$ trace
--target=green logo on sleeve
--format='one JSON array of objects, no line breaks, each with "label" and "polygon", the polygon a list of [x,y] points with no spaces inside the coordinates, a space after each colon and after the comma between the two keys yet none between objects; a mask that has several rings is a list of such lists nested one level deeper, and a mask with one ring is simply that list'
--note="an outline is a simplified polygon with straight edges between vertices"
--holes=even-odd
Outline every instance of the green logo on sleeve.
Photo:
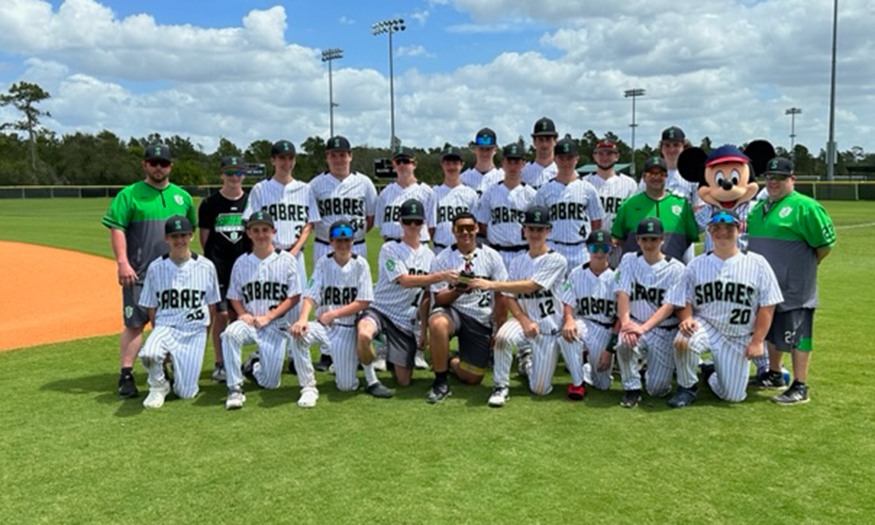
[{"label": "green logo on sleeve", "polygon": [[308,287],[312,287],[315,281],[312,277],[308,280],[307,285]]},{"label": "green logo on sleeve", "polygon": [[387,270],[392,271],[395,269],[396,265],[395,261],[391,259],[388,259],[386,263],[386,266]]}]

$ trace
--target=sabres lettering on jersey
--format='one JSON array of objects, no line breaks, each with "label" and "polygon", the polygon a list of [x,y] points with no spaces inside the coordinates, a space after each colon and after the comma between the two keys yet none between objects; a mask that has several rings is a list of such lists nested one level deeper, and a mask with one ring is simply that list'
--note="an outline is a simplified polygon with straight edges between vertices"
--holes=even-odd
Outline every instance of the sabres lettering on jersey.
[{"label": "sabres lettering on jersey", "polygon": [[695,286],[696,304],[698,306],[706,303],[715,302],[729,302],[750,307],[752,306],[752,299],[755,292],[755,288],[741,283],[715,281],[697,285]]},{"label": "sabres lettering on jersey", "polygon": [[282,302],[287,298],[289,289],[288,284],[266,281],[267,282],[255,281],[246,283],[243,287],[243,292],[244,302],[248,303],[257,300],[264,300]]},{"label": "sabres lettering on jersey", "polygon": [[408,274],[411,275],[426,275],[428,272],[424,270],[413,268],[409,268],[408,270]]},{"label": "sabres lettering on jersey", "polygon": [[358,293],[358,289],[351,287],[344,287],[340,288],[331,286],[327,286],[323,291],[322,304],[327,305],[346,305],[350,304],[356,300]]},{"label": "sabres lettering on jersey", "polygon": [[268,213],[275,221],[299,221],[308,222],[308,217],[309,207],[304,205],[281,203],[274,203],[272,204],[263,206],[262,210]]},{"label": "sabres lettering on jersey", "polygon": [[578,202],[558,202],[550,205],[550,214],[552,220],[586,220],[587,218],[586,212],[587,206]]},{"label": "sabres lettering on jersey", "polygon": [[507,223],[522,223],[524,216],[524,211],[503,207],[496,207],[491,210],[491,220],[492,224]]},{"label": "sabres lettering on jersey", "polygon": [[540,289],[533,292],[518,295],[516,299],[533,299],[552,298],[553,294],[551,290]]},{"label": "sabres lettering on jersey", "polygon": [[387,205],[384,210],[383,222],[398,222],[400,219],[401,211],[401,207],[397,206]]},{"label": "sabres lettering on jersey", "polygon": [[604,212],[610,214],[616,214],[618,211],[624,199],[620,197],[612,196],[600,196],[601,203],[603,208]]},{"label": "sabres lettering on jersey", "polygon": [[439,206],[437,212],[437,222],[441,223],[445,222],[449,222],[453,221],[455,217],[459,214],[464,213],[469,211],[469,208],[465,206]]},{"label": "sabres lettering on jersey", "polygon": [[581,316],[602,315],[611,318],[616,317],[616,305],[615,301],[603,298],[583,297],[578,300],[577,307],[577,314]]},{"label": "sabres lettering on jersey", "polygon": [[631,296],[630,301],[644,300],[658,306],[662,305],[664,302],[665,290],[658,288],[648,288],[638,283],[634,283]]},{"label": "sabres lettering on jersey", "polygon": [[186,289],[181,290],[173,289],[168,289],[156,293],[159,309],[173,309],[180,308],[184,309],[191,308],[199,308],[205,305],[206,291],[202,290]]},{"label": "sabres lettering on jersey", "polygon": [[337,197],[333,198],[323,199],[317,202],[320,213],[323,217],[339,215],[364,216],[364,199],[360,198],[342,198]]}]

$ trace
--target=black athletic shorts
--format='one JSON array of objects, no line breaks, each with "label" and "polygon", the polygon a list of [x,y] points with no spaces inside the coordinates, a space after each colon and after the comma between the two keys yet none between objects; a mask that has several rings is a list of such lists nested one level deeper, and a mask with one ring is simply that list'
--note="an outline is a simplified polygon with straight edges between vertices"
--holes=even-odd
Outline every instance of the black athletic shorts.
[{"label": "black athletic shorts", "polygon": [[416,340],[414,334],[400,329],[384,314],[374,308],[370,307],[360,313],[359,321],[366,318],[371,319],[377,327],[376,337],[384,337],[387,353],[387,361],[395,365],[412,369],[417,348]]},{"label": "black athletic shorts", "polygon": [[492,327],[481,324],[473,318],[460,312],[451,306],[446,307],[437,307],[433,309],[430,315],[442,314],[447,316],[452,321],[453,329],[449,336],[457,336],[459,343],[459,356],[462,369],[476,375],[484,375],[489,362],[490,352],[490,341],[492,334]]},{"label": "black athletic shorts", "polygon": [[143,287],[143,283],[137,283],[132,287],[122,286],[123,296],[123,314],[124,326],[130,328],[137,328],[145,326],[149,321],[148,310],[139,305],[139,300]]},{"label": "black athletic shorts", "polygon": [[813,348],[812,342],[814,309],[801,308],[782,312],[775,312],[771,326],[765,339],[781,351],[788,352],[794,349],[804,352],[810,352]]}]

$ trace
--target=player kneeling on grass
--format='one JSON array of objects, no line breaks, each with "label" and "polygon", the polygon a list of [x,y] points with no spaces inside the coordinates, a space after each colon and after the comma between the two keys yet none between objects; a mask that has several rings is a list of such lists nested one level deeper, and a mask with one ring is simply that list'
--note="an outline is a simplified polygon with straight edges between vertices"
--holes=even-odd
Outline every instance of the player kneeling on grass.
[{"label": "player kneeling on grass", "polygon": [[420,235],[425,219],[424,204],[414,198],[401,203],[400,220],[402,227],[401,241],[389,241],[382,246],[379,256],[379,274],[372,305],[361,313],[357,326],[357,353],[365,369],[368,393],[376,397],[387,398],[392,396],[393,392],[379,382],[370,367],[375,357],[372,345],[374,338],[383,336],[388,353],[387,360],[393,364],[396,380],[401,387],[410,385],[417,343],[413,327],[418,315],[423,323],[422,335],[424,340],[427,331],[425,315],[429,306],[429,298],[423,289],[442,280],[455,285],[460,273],[453,269],[434,274],[429,274],[434,256],[430,248],[420,243]]},{"label": "player kneeling on grass", "polygon": [[[227,297],[238,317],[222,334],[223,351],[229,392],[225,405],[227,409],[240,409],[245,401],[242,387],[244,375],[264,388],[274,389],[280,386],[282,369],[289,337],[290,311],[299,301],[301,294],[297,260],[287,251],[275,248],[272,240],[276,231],[271,216],[263,211],[257,211],[248,218],[245,231],[252,241],[253,251],[238,258],[234,265]],[[303,407],[314,407],[318,398],[313,368],[308,351],[292,351],[302,392],[297,405]],[[257,344],[257,353],[252,353],[241,368],[241,350],[244,344]]]},{"label": "player kneeling on grass", "polygon": [[189,244],[193,237],[193,226],[185,216],[172,216],[165,222],[165,240],[170,246],[170,253],[156,259],[149,265],[139,305],[147,310],[149,318],[154,328],[138,355],[148,372],[149,393],[143,403],[146,408],[160,408],[171,389],[171,381],[165,376],[164,363],[168,354],[172,357],[173,371],[172,389],[180,398],[187,399],[196,396],[206,343],[208,326],[216,314],[216,305],[220,299],[216,269],[211,261],[190,251]]},{"label": "player kneeling on grass", "polygon": [[655,217],[646,217],[639,222],[636,232],[636,238],[640,251],[625,254],[616,273],[617,308],[621,331],[616,351],[625,393],[620,405],[629,408],[636,406],[641,398],[641,377],[638,366],[640,359],[646,358],[647,364],[645,379],[648,394],[655,397],[664,397],[670,393],[672,376],[675,370],[673,343],[679,323],[674,314],[675,307],[666,301],[667,295],[680,281],[684,271],[684,265],[679,261],[663,254],[661,250],[664,239],[662,223]]},{"label": "player kneeling on grass", "polygon": [[608,347],[618,327],[616,311],[614,271],[609,268],[609,255],[612,250],[611,234],[603,230],[597,230],[590,233],[586,241],[587,249],[590,257],[589,262],[573,268],[563,289],[562,300],[564,304],[564,324],[559,345],[572,347],[565,352],[588,352],[592,372],[588,380],[598,390],[608,390],[612,382],[611,373],[614,349]]},{"label": "player kneeling on grass", "polygon": [[[356,377],[359,361],[356,351],[356,316],[370,305],[373,297],[370,269],[366,257],[351,253],[355,234],[352,223],[344,220],[333,223],[328,231],[332,251],[318,260],[304,296],[300,316],[290,329],[293,336],[292,344],[298,346],[297,353],[308,354],[311,344],[318,342],[324,346],[330,346],[337,388],[342,391],[356,391],[360,382]],[[376,380],[371,363],[366,368],[365,376]],[[308,322],[311,311],[318,306],[315,322]]]},{"label": "player kneeling on grass", "polygon": [[731,402],[739,402],[745,399],[751,359],[762,355],[764,340],[771,324],[775,306],[784,300],[774,272],[764,257],[758,254],[739,251],[737,244],[740,220],[737,214],[730,210],[719,210],[711,216],[708,231],[714,244],[714,251],[695,258],[685,270],[681,284],[672,290],[667,300],[679,309],[680,329],[674,342],[678,389],[673,407],[684,407],[695,401],[696,370],[699,358],[704,352],[711,352],[714,364],[703,366],[703,381],[719,398]]},{"label": "player kneeling on grass", "polygon": [[[539,206],[532,206],[524,212],[524,235],[528,244],[528,250],[513,260],[508,271],[510,281],[498,282],[476,278],[469,281],[469,287],[476,290],[489,290],[506,294],[504,300],[514,318],[504,323],[495,336],[494,390],[488,401],[489,406],[498,407],[503,406],[509,397],[509,378],[512,361],[512,348],[527,344],[532,348],[532,369],[528,376],[530,390],[537,395],[548,395],[552,390],[552,381],[558,359],[558,340],[562,324],[563,311],[560,296],[568,263],[562,255],[550,249],[546,243],[551,227],[549,209]],[[582,353],[579,348],[569,352],[569,347],[562,347],[563,357],[571,372],[573,384],[568,386],[567,395],[570,400],[581,400],[584,394],[582,367]]]},{"label": "player kneeling on grass", "polygon": [[[431,266],[431,273],[438,273],[445,270],[459,270],[459,282],[452,286],[442,281],[432,285],[434,308],[428,319],[430,349],[435,375],[434,383],[427,397],[428,403],[437,403],[451,394],[446,374],[449,366],[463,383],[477,386],[481,383],[489,360],[493,327],[492,319],[496,312],[495,303],[501,299],[500,295],[482,290],[473,290],[468,285],[469,279],[478,278],[499,281],[507,280],[507,272],[501,257],[494,249],[477,244],[476,237],[479,230],[474,215],[468,212],[462,212],[454,216],[452,230],[457,243],[439,253]],[[448,362],[449,340],[457,335],[459,344],[459,354]],[[499,328],[505,319],[495,319]]]}]

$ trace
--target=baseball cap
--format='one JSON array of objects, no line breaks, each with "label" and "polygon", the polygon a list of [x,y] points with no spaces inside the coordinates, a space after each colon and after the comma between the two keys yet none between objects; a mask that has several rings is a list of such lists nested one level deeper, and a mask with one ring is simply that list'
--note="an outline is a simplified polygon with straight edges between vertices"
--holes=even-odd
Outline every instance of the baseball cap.
[{"label": "baseball cap", "polygon": [[558,133],[556,131],[555,123],[550,119],[546,117],[543,117],[535,123],[532,134],[533,137],[538,136],[547,136],[558,137]]},{"label": "baseball cap", "polygon": [[251,214],[246,223],[246,229],[256,224],[262,223],[263,224],[267,224],[272,227],[275,227],[274,222],[271,216],[264,211],[260,210]]},{"label": "baseball cap", "polygon": [[193,228],[191,223],[187,217],[180,215],[174,215],[167,219],[165,223],[165,235],[178,234],[188,234],[193,232]]},{"label": "baseball cap", "polygon": [[488,128],[484,128],[476,133],[474,144],[476,146],[493,147],[497,147],[497,138],[495,133],[492,129]]},{"label": "baseball cap", "polygon": [[749,163],[750,159],[736,147],[731,145],[724,145],[712,150],[706,158],[705,166],[710,166],[723,163],[734,162]]},{"label": "baseball cap", "polygon": [[282,155],[289,155],[296,156],[296,150],[294,144],[287,140],[279,140],[272,145],[270,152],[271,157]]},{"label": "baseball cap", "polygon": [[714,212],[709,219],[709,223],[731,223],[736,225],[740,225],[740,219],[738,215],[734,210],[725,209],[721,209]]},{"label": "baseball cap", "polygon": [[554,148],[554,155],[578,155],[578,148],[576,143],[569,137],[565,137],[557,142]]},{"label": "baseball cap", "polygon": [[400,219],[403,220],[407,219],[420,220],[425,220],[424,207],[420,201],[416,199],[408,199],[401,204],[400,211]]},{"label": "baseball cap", "polygon": [[154,144],[146,147],[144,154],[144,160],[148,161],[151,160],[162,160],[171,162],[171,153],[168,146],[161,144]]},{"label": "baseball cap", "polygon": [[683,141],[686,139],[685,134],[681,128],[674,126],[664,129],[662,135],[662,140]]},{"label": "baseball cap", "polygon": [[393,150],[391,160],[395,160],[401,158],[415,159],[415,152],[410,148],[399,146]]},{"label": "baseball cap", "polygon": [[604,230],[595,230],[590,233],[585,241],[587,245],[608,245],[612,244],[611,239],[611,234]]},{"label": "baseball cap", "polygon": [[649,158],[645,161],[644,168],[644,173],[651,171],[652,168],[658,167],[667,173],[667,166],[664,159],[658,156],[654,156]]},{"label": "baseball cap", "polygon": [[344,137],[339,135],[330,138],[326,145],[326,151],[351,151],[351,147],[349,141]]},{"label": "baseball cap", "polygon": [[607,140],[603,140],[598,142],[596,147],[593,151],[602,151],[606,150],[614,152],[618,151],[618,147],[613,141]]},{"label": "baseball cap", "polygon": [[340,220],[331,224],[329,231],[329,239],[340,238],[354,238],[354,231],[350,222],[346,220]]},{"label": "baseball cap", "polygon": [[459,160],[463,160],[461,151],[458,147],[447,145],[442,151],[440,157],[441,161],[454,158]]},{"label": "baseball cap", "polygon": [[523,225],[531,227],[551,227],[550,212],[548,208],[541,206],[532,206],[525,210]]},{"label": "baseball cap", "polygon": [[525,158],[525,152],[523,147],[518,143],[512,143],[507,145],[503,149],[503,157],[507,159],[521,159]]},{"label": "baseball cap", "polygon": [[646,217],[640,221],[637,227],[636,236],[641,237],[662,237],[664,234],[663,226],[660,220],[655,217]]},{"label": "baseball cap", "polygon": [[228,156],[222,158],[220,163],[220,167],[223,168],[234,167],[245,168],[245,163],[243,157],[237,156]]},{"label": "baseball cap", "polygon": [[793,175],[794,166],[790,160],[782,157],[775,157],[767,163],[766,169],[763,173],[763,175],[771,174],[775,174],[787,176]]}]

